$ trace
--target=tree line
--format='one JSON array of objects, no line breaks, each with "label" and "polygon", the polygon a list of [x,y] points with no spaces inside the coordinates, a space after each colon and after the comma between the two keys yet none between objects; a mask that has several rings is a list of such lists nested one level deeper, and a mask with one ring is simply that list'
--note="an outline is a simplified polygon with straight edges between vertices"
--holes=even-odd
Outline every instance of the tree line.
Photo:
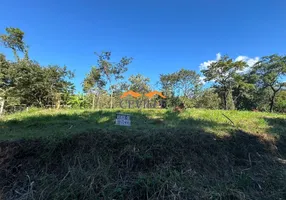
[{"label": "tree line", "polygon": [[[117,61],[112,60],[112,52],[103,52],[95,53],[96,62],[82,82],[83,93],[76,94],[74,85],[72,81],[74,74],[65,66],[52,65],[44,66],[30,59],[29,54],[28,47],[24,41],[24,32],[17,28],[7,27],[6,34],[0,35],[0,44],[3,46],[12,50],[15,60],[11,61],[7,60],[4,54],[0,53],[0,109],[3,108],[8,112],[17,107],[54,107],[69,106],[75,108],[90,108],[94,109],[111,108],[119,108],[121,94],[125,91],[132,90],[136,92],[151,91],[156,89],[150,85],[150,79],[140,74],[132,75],[126,80],[124,74],[128,70],[128,66],[134,59],[126,56]],[[226,55],[222,57],[218,60],[209,64],[207,68],[198,73],[192,70],[184,69],[168,74],[161,74],[156,87],[167,97],[166,104],[167,107],[173,107],[182,103],[188,108],[227,109],[250,110],[255,110],[275,112],[286,112],[286,84],[285,80],[286,70],[286,56],[275,54],[263,57],[251,67],[244,61],[237,61]],[[19,55],[19,52],[23,54],[22,59]]]}]

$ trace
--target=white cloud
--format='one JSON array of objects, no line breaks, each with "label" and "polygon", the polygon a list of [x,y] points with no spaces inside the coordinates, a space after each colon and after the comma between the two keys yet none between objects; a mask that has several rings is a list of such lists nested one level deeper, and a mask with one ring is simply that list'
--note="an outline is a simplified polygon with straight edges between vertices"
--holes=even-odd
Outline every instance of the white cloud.
[{"label": "white cloud", "polygon": [[199,78],[202,84],[204,85],[206,83],[205,78],[205,76],[200,76],[200,78]]},{"label": "white cloud", "polygon": [[259,61],[259,57],[254,57],[256,58],[249,58],[247,62],[247,64],[251,67],[253,67],[254,64]]},{"label": "white cloud", "polygon": [[[217,61],[221,59],[221,53],[217,53],[216,55],[216,59],[215,60],[211,60],[201,63],[199,67],[201,71],[202,70],[207,69],[210,64]],[[206,83],[205,78],[205,76],[201,75],[200,78],[201,83],[204,84]],[[212,82],[211,80],[210,82]]]},{"label": "white cloud", "polygon": [[210,64],[219,60],[220,58],[221,60],[221,55],[222,54],[218,53],[216,55],[216,60],[211,60],[201,63],[199,67],[201,71],[202,70],[207,69]]},{"label": "white cloud", "polygon": [[259,61],[259,57],[251,58],[250,58],[246,56],[239,56],[234,60],[237,61],[243,61],[247,63],[248,67],[247,67],[240,71],[239,72],[243,73],[247,72],[252,68],[255,63]]},{"label": "white cloud", "polygon": [[239,56],[234,60],[237,61],[245,61],[248,65],[249,67],[253,67],[254,64],[258,61],[259,61],[259,57],[251,58],[250,58],[246,56]]},{"label": "white cloud", "polygon": [[[235,61],[245,61],[248,65],[250,67],[248,67],[241,71],[241,72],[245,72],[249,70],[258,60],[259,62],[259,57],[249,58],[251,57],[241,55],[236,58],[235,57]],[[211,60],[201,63],[199,67],[201,71],[202,70],[207,69],[210,64],[219,60],[220,58],[221,60],[221,53],[217,53],[216,55],[216,59],[215,60]]]},{"label": "white cloud", "polygon": [[202,63],[201,63],[199,67],[200,67],[200,70],[204,70],[208,68],[208,66],[212,63],[216,61],[207,61]]},{"label": "white cloud", "polygon": [[220,60],[221,58],[221,53],[217,53],[216,56],[216,60]]},{"label": "white cloud", "polygon": [[249,57],[245,56],[239,56],[234,60],[237,61],[242,61],[247,59]]}]

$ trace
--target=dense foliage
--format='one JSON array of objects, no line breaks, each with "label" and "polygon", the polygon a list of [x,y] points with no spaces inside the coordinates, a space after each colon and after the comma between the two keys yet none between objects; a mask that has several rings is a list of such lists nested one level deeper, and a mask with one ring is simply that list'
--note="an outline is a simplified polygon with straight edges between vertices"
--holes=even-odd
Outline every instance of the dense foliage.
[{"label": "dense foliage", "polygon": [[[125,56],[116,62],[111,59],[112,52],[107,52],[95,53],[97,57],[96,65],[91,67],[90,71],[86,76],[82,83],[84,94],[75,94],[73,83],[70,80],[74,75],[66,66],[62,67],[56,65],[48,66],[44,66],[30,59],[28,55],[28,47],[24,41],[24,32],[17,28],[6,28],[6,34],[0,35],[0,44],[5,47],[11,49],[15,57],[15,61],[8,61],[4,55],[0,53],[0,113],[4,106],[6,112],[16,110],[20,107],[24,108],[32,106],[39,107],[55,107],[57,108],[67,106],[75,108],[90,108],[94,109],[111,108],[117,108],[120,104],[120,97],[123,91],[132,90],[136,92],[148,92],[157,89],[161,90],[167,98],[166,103],[167,107],[173,107],[183,102],[187,108],[193,107],[211,109],[222,109],[255,110],[266,111],[285,112],[286,108],[286,84],[285,80],[286,72],[286,56],[276,55],[277,54],[263,57],[253,66],[248,66],[246,62],[234,60],[228,56],[223,56],[201,71],[204,78],[194,70],[182,69],[176,72],[167,74],[161,74],[157,86],[153,87],[150,83],[150,79],[140,74],[132,75],[129,78],[123,77],[133,59]],[[23,59],[19,57],[19,52],[24,53]],[[203,87],[203,81],[206,82],[207,87]]]}]

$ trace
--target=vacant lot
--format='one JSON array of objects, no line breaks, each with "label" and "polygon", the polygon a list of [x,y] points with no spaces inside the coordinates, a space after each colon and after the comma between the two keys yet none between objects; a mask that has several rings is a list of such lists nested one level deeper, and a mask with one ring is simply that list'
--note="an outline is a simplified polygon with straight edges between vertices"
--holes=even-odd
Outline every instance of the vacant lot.
[{"label": "vacant lot", "polygon": [[[281,114],[270,114],[270,113],[191,109],[179,114],[173,112],[169,110],[104,110],[100,111],[66,110],[32,110],[3,117],[0,121],[0,199],[176,199],[286,199],[286,116]],[[113,124],[117,112],[131,113],[132,127],[118,127]]]}]

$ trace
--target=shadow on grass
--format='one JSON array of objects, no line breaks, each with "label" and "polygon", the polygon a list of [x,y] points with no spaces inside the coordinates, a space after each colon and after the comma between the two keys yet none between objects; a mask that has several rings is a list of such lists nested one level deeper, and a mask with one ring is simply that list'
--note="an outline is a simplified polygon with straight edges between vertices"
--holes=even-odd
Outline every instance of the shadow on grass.
[{"label": "shadow on grass", "polygon": [[269,132],[278,134],[279,135],[285,136],[286,134],[286,119],[280,118],[272,118],[266,117],[268,118],[264,118],[264,119],[268,124],[271,127],[268,130]]},{"label": "shadow on grass", "polygon": [[[50,125],[53,129],[63,127],[77,126],[79,132],[83,128],[84,133],[75,135],[54,141],[37,139],[0,142],[0,195],[7,199],[239,199],[286,199],[286,179],[285,148],[277,150],[276,146],[280,143],[285,146],[285,140],[279,140],[275,143],[258,136],[252,135],[237,129],[231,129],[228,136],[220,137],[204,130],[208,127],[230,126],[226,124],[219,124],[212,121],[191,119],[182,119],[177,114],[170,112],[163,113],[160,117],[155,119],[143,112],[132,113],[135,125],[131,128],[113,126],[116,112],[101,111],[99,112],[85,112],[78,114],[52,116],[30,117],[20,121],[15,121],[2,122],[1,126],[6,126],[22,131],[29,128],[32,134],[42,130],[42,126]],[[273,129],[285,123],[275,119],[268,119]],[[89,130],[89,125],[97,124],[99,128]]]},{"label": "shadow on grass", "polygon": [[284,155],[285,158],[286,156],[286,120],[282,118],[264,118],[265,122],[266,120],[267,122],[270,127],[268,130],[269,132],[273,132],[278,133],[276,146],[277,146],[279,152]]}]

